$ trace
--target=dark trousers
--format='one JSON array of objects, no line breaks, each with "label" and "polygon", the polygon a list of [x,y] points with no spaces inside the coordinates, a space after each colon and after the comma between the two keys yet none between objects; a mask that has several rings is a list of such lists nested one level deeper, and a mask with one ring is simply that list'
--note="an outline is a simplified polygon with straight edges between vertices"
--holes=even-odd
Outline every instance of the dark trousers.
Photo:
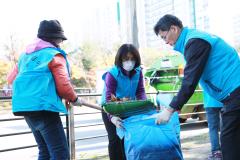
[{"label": "dark trousers", "polygon": [[124,152],[123,141],[117,136],[116,129],[115,125],[109,120],[107,114],[104,112],[102,112],[102,118],[105,125],[106,131],[107,129],[109,143],[108,146],[109,156],[110,160],[126,160]]},{"label": "dark trousers", "polygon": [[222,114],[222,122],[221,139],[221,145],[223,157],[223,160],[240,160],[240,109],[225,113]]},{"label": "dark trousers", "polygon": [[240,160],[240,92],[238,88],[237,90],[232,93],[223,101],[224,105],[222,109],[222,118],[221,137],[221,147],[223,156],[223,160]]},{"label": "dark trousers", "polygon": [[38,145],[39,152],[38,159],[39,160],[69,160],[70,156],[67,141],[63,127],[60,117],[58,113],[48,113],[43,112],[43,113],[33,116],[24,116],[25,119],[33,134]]}]

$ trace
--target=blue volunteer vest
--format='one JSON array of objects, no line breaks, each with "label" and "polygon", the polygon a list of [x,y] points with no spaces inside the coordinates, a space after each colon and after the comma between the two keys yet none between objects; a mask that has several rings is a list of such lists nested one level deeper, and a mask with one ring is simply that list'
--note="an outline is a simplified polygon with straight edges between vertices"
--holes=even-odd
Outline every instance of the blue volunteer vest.
[{"label": "blue volunteer vest", "polygon": [[[107,72],[103,74],[102,79],[105,81],[106,74],[109,72],[115,79],[117,82],[116,93],[116,97],[120,98],[127,97],[131,99],[131,100],[135,100],[136,98],[136,92],[139,81],[140,75],[141,70],[140,67],[139,67],[135,69],[136,73],[130,78],[122,73],[121,69],[119,67],[115,66],[114,66]],[[103,93],[102,94],[102,98],[101,100],[102,104],[106,102],[106,85],[104,85]]]},{"label": "blue volunteer vest", "polygon": [[[67,113],[66,107],[63,104],[61,98],[57,95],[54,79],[51,72],[48,67],[49,62],[51,62],[54,56],[59,53],[63,55],[66,60],[68,69],[68,63],[66,58],[66,54],[63,50],[56,48],[45,48],[30,54],[22,54],[19,59],[18,68],[19,73],[14,81],[13,86],[12,108],[13,112],[41,111],[46,110],[44,111],[49,111]],[[68,72],[69,74],[69,69]]]},{"label": "blue volunteer vest", "polygon": [[199,38],[204,40],[208,42],[211,46],[211,51],[206,65],[200,79],[200,83],[202,87],[209,95],[213,97],[219,101],[223,100],[227,96],[235,89],[240,86],[240,60],[236,50],[226,43],[225,41],[218,37],[207,33],[192,29],[184,28],[183,29],[174,47],[174,50],[178,51],[184,54],[184,50],[187,43],[190,39],[195,38]]},{"label": "blue volunteer vest", "polygon": [[223,104],[210,96],[205,92],[203,92],[203,96],[204,108],[219,108],[223,107]]}]

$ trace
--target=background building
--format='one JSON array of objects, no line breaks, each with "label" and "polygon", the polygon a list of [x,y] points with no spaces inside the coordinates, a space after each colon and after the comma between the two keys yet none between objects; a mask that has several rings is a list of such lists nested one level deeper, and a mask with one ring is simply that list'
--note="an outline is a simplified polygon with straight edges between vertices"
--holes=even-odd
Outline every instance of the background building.
[{"label": "background building", "polygon": [[119,30],[119,24],[118,13],[117,11],[118,7],[117,0],[108,0],[106,1],[105,1],[104,5],[99,5],[86,14],[82,28],[83,28],[81,40],[84,41],[89,41],[96,42],[102,46],[107,47],[107,48],[112,46],[116,43],[120,41]]},{"label": "background building", "polygon": [[178,17],[182,19],[184,24],[188,25],[193,26],[192,16],[191,11],[192,13],[192,0],[145,0],[136,1],[138,2],[137,12],[141,12],[141,18],[139,18],[139,29],[141,32],[139,33],[140,45],[140,46],[144,48],[148,47],[159,48],[160,44],[162,43],[159,37],[157,37],[154,33],[153,28],[156,23],[159,19],[161,17],[166,14],[171,14],[178,15]]},{"label": "background building", "polygon": [[237,48],[239,48],[240,44],[240,10],[240,6],[238,6],[236,0],[226,0],[222,1],[212,0],[211,1],[205,0],[137,0],[137,11],[140,18],[138,16],[139,36],[140,47],[144,48],[148,47],[159,48],[160,45],[164,45],[159,38],[155,35],[153,31],[153,27],[156,23],[160,17],[166,14],[174,14],[182,20],[184,25],[190,27],[195,28],[215,34],[220,36],[228,42]]}]

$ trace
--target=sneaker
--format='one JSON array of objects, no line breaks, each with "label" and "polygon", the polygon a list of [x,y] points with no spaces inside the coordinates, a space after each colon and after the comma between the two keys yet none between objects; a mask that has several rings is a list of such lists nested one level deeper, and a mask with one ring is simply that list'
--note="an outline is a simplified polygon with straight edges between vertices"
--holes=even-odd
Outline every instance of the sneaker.
[{"label": "sneaker", "polygon": [[213,153],[209,155],[208,160],[222,160],[222,154],[220,150],[216,151],[212,152]]}]

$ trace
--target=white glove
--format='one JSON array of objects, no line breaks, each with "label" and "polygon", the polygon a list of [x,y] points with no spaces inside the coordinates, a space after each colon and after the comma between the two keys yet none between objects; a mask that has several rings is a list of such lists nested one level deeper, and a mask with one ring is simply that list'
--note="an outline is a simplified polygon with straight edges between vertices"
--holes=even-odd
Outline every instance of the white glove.
[{"label": "white glove", "polygon": [[113,124],[118,128],[122,128],[123,129],[124,128],[122,124],[122,119],[116,116],[112,116],[111,119],[110,119]]},{"label": "white glove", "polygon": [[173,115],[174,109],[169,107],[167,108],[165,107],[159,114],[158,112],[155,122],[156,124],[160,124],[163,123],[163,124],[168,122],[170,120],[172,113]]},{"label": "white glove", "polygon": [[83,100],[80,99],[80,98],[76,98],[78,99],[74,102],[72,102],[72,105],[77,106],[81,106],[83,104]]}]

